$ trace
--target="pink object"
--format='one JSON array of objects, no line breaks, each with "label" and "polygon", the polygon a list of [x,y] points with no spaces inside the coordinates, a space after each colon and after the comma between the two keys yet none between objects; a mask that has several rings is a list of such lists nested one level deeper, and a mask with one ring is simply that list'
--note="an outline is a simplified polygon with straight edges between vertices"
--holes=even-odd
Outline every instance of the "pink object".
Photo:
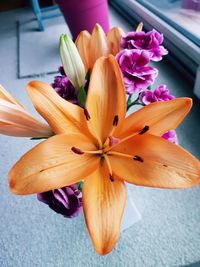
[{"label": "pink object", "polygon": [[108,9],[108,5],[107,0],[56,0],[56,1],[60,8],[63,14],[71,32],[74,39],[76,39],[76,38],[80,31],[85,30],[89,31],[91,33],[93,28],[96,23],[99,23],[106,33],[109,29]]},{"label": "pink object", "polygon": [[182,0],[182,8],[187,9],[195,10],[196,11],[200,11],[200,0]]}]

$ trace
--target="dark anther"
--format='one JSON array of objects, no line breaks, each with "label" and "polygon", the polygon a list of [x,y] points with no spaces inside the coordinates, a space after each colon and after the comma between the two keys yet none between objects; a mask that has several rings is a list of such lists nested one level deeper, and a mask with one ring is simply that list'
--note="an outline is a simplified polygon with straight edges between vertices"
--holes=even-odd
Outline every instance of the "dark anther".
[{"label": "dark anther", "polygon": [[111,182],[114,182],[114,179],[111,174],[110,177],[109,177]]},{"label": "dark anther", "polygon": [[163,164],[164,167],[169,167],[165,164]]},{"label": "dark anther", "polygon": [[113,126],[117,126],[118,124],[119,119],[118,115],[115,115],[114,118],[113,122]]},{"label": "dark anther", "polygon": [[149,130],[149,126],[145,126],[139,133],[141,135],[145,133]]},{"label": "dark anther", "polygon": [[137,161],[142,162],[144,161],[140,156],[136,155],[132,158]]},{"label": "dark anther", "polygon": [[72,147],[71,150],[75,153],[81,155],[85,153],[78,148],[74,147]]},{"label": "dark anther", "polygon": [[87,109],[84,109],[84,114],[86,118],[86,120],[90,120],[90,118],[91,118]]}]

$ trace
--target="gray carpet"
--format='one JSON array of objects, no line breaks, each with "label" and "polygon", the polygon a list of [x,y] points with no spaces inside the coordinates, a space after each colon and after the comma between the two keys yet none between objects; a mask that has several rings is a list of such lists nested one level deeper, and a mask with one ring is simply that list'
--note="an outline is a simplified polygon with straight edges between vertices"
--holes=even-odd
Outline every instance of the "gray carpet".
[{"label": "gray carpet", "polygon": [[[161,190],[133,186],[131,192],[136,205],[142,216],[141,220],[132,227],[122,233],[119,241],[112,254],[102,257],[95,254],[86,230],[82,216],[73,220],[68,220],[55,214],[44,205],[36,200],[35,196],[18,197],[10,194],[7,185],[7,173],[11,167],[20,156],[36,143],[25,139],[0,136],[0,260],[0,267],[73,267],[91,266],[120,267],[167,267],[188,265],[200,261],[200,186],[187,190]],[[14,12],[0,13],[0,82],[21,101],[30,110],[34,111],[25,91],[25,85],[31,79],[17,79],[17,48],[16,21],[23,17],[29,20],[33,14],[28,10],[18,10]],[[181,145],[200,158],[200,147],[199,143],[200,123],[199,119],[200,109],[195,99],[194,107],[183,124],[179,127],[178,132]],[[192,87],[172,65],[165,61],[159,64],[159,78],[156,83],[167,83],[173,94],[177,96],[191,96]],[[111,11],[111,24],[119,24],[127,28],[126,24]],[[53,74],[39,78],[47,82],[52,82]],[[33,59],[33,54],[29,51],[28,55],[30,63]],[[46,47],[50,42],[46,40]],[[45,60],[49,61],[49,54]]]},{"label": "gray carpet", "polygon": [[[28,21],[24,22],[19,20],[17,25],[18,29],[19,49],[19,77],[22,78],[26,77],[37,76],[57,72],[57,67],[60,63],[59,50],[59,38],[60,34],[65,33],[69,34],[69,30],[63,18],[63,17],[49,19],[44,21],[45,31],[41,32],[36,29],[36,25],[35,21]],[[32,55],[30,61],[30,54]]]}]

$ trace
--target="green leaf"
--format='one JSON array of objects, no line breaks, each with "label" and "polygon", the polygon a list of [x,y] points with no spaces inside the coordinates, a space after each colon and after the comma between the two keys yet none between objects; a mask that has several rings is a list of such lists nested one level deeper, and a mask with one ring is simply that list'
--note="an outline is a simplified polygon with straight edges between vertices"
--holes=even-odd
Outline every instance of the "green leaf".
[{"label": "green leaf", "polygon": [[34,137],[30,138],[30,140],[35,140],[48,139],[50,137]]},{"label": "green leaf", "polygon": [[83,86],[81,86],[78,92],[78,97],[77,95],[78,101],[78,103],[83,107],[85,107],[86,99],[86,94],[85,90]]},{"label": "green leaf", "polygon": [[79,191],[80,190],[82,193],[83,181],[81,181],[77,183],[77,187]]}]

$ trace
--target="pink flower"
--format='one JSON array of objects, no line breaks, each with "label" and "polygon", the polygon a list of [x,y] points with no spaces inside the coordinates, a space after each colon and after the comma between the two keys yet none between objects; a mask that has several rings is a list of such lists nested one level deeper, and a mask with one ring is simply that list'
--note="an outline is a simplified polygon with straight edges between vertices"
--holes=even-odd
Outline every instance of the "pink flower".
[{"label": "pink flower", "polygon": [[163,42],[163,34],[161,34],[154,29],[153,30],[146,33],[142,31],[138,32],[129,32],[126,36],[122,37],[121,46],[123,48],[131,49],[135,49],[135,48],[149,51],[151,56],[150,55],[152,61],[158,61],[162,60],[162,56],[167,55],[168,51],[161,45]]},{"label": "pink flower", "polygon": [[162,139],[163,138],[169,141],[174,144],[178,145],[178,138],[175,130],[170,130],[168,131],[162,135]]},{"label": "pink flower", "polygon": [[[142,104],[147,105],[154,102],[171,100],[171,99],[175,98],[172,94],[171,96],[169,90],[166,85],[163,84],[159,86],[153,91],[147,90],[140,93],[139,99]],[[162,139],[163,138],[174,144],[178,144],[178,138],[175,130],[170,130],[168,131],[162,135]]]},{"label": "pink flower", "polygon": [[139,99],[142,104],[147,105],[154,102],[161,101],[165,101],[170,100],[174,98],[175,98],[172,94],[171,96],[169,90],[165,84],[163,84],[159,86],[153,91],[146,90],[142,92],[141,93]]},{"label": "pink flower", "polygon": [[130,50],[126,49],[124,49],[117,54],[116,57],[117,60],[121,70],[125,87],[128,94],[132,94],[136,92],[141,92],[141,91],[146,89],[147,87],[153,83],[158,73],[158,70],[153,67],[149,66],[145,66],[149,63],[150,59],[150,53],[146,51],[144,51],[137,49]]}]

